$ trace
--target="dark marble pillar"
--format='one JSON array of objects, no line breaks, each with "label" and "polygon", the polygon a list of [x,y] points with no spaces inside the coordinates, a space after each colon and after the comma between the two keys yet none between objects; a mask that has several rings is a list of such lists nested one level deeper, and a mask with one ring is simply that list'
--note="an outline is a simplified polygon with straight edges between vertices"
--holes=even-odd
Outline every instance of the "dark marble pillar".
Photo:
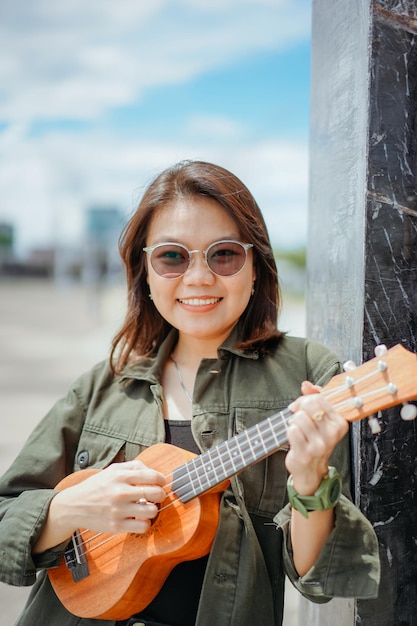
[{"label": "dark marble pillar", "polygon": [[[399,343],[417,353],[417,3],[413,0],[315,0],[313,11],[310,220],[308,256],[307,332],[335,350],[343,360],[352,359],[359,362],[372,358],[375,345],[384,343],[389,347]],[[354,424],[352,438],[355,501],[372,522],[379,538],[382,567],[382,579],[379,599],[330,604],[325,608],[312,608],[305,602],[302,607],[302,625],[412,626],[417,624],[417,423],[400,420],[399,407],[380,414],[381,432],[372,436],[366,422]]]}]

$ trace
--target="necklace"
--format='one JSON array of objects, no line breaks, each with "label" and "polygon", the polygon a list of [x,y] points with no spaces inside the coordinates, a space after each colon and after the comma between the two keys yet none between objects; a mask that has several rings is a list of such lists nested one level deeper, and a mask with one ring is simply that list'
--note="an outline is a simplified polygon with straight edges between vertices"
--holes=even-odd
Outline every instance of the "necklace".
[{"label": "necklace", "polygon": [[178,377],[181,386],[186,396],[191,403],[192,403],[192,399],[191,395],[186,387],[179,367],[172,355],[170,355],[170,358],[174,364]]}]

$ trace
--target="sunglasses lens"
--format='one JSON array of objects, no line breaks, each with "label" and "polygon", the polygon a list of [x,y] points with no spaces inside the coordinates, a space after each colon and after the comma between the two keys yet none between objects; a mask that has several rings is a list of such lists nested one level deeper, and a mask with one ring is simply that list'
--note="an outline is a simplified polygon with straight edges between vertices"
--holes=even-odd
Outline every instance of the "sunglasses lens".
[{"label": "sunglasses lens", "polygon": [[187,250],[182,246],[171,244],[157,246],[152,252],[151,257],[151,264],[156,273],[165,278],[177,278],[185,273],[189,265],[189,255]]},{"label": "sunglasses lens", "polygon": [[222,276],[230,276],[240,271],[244,266],[246,259],[246,249],[239,242],[233,242],[227,241],[214,244],[207,250],[207,262],[211,270],[215,273]]}]

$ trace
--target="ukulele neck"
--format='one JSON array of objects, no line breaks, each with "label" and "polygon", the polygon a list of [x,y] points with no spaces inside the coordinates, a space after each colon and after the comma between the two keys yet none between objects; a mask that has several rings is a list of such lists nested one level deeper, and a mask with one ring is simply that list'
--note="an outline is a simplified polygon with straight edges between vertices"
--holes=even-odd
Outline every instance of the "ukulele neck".
[{"label": "ukulele neck", "polygon": [[175,469],[173,475],[172,490],[182,502],[186,502],[202,494],[238,473],[272,454],[287,443],[286,431],[288,420],[292,414],[288,409],[277,413],[217,446]]}]

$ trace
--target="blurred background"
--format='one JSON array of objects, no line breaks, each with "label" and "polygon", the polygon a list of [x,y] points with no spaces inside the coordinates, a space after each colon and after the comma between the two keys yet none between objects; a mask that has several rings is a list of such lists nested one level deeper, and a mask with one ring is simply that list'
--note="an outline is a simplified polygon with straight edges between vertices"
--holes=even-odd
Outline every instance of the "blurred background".
[{"label": "blurred background", "polygon": [[[280,328],[296,335],[305,334],[304,311],[305,253],[307,231],[311,0],[122,0],[34,0],[1,0],[0,11],[0,233],[0,474],[7,468],[35,424],[80,373],[107,355],[112,337],[121,322],[125,307],[124,278],[118,255],[117,243],[120,231],[138,203],[145,187],[160,170],[184,158],[211,160],[231,170],[245,182],[262,208],[276,254],[285,298]],[[28,591],[0,585],[1,625],[13,624]],[[285,625],[295,626],[296,602],[290,592]]]},{"label": "blurred background", "polygon": [[[27,263],[40,266],[58,266],[58,272],[81,273],[80,262],[89,259],[92,239],[117,234],[126,217],[133,211],[145,187],[160,170],[184,158],[210,160],[230,169],[248,185],[263,210],[274,245],[282,250],[304,247],[306,238],[311,0],[155,0],[151,2],[98,0],[38,0],[28,3],[23,0],[2,0],[0,7],[0,33],[3,52],[0,65],[0,215],[3,265]],[[109,248],[106,261],[111,269],[118,259]]]}]

